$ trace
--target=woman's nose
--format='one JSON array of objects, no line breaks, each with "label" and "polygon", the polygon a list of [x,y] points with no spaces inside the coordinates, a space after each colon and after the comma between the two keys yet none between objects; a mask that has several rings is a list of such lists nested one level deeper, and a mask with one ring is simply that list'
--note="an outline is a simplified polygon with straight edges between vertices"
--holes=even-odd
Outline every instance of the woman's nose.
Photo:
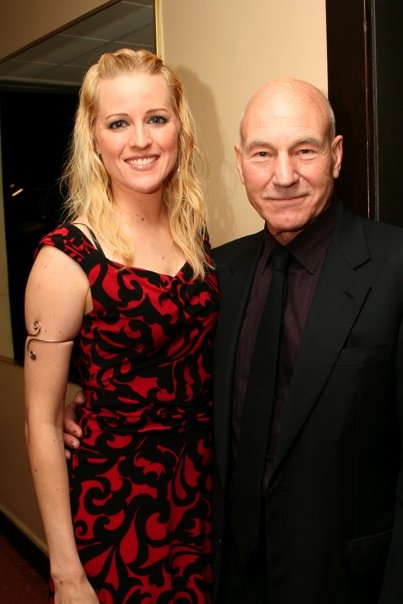
[{"label": "woman's nose", "polygon": [[130,142],[129,140],[131,146],[139,148],[143,148],[147,147],[150,143],[150,138],[148,130],[144,124],[140,124],[138,125],[133,125],[130,132]]}]

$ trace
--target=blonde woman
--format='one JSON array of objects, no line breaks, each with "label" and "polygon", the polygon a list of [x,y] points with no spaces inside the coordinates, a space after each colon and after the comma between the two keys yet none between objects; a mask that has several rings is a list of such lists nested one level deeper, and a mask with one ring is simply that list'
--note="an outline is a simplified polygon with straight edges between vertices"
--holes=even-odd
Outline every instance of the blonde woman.
[{"label": "blonde woman", "polygon": [[[52,578],[50,602],[57,604],[202,603],[211,602],[211,357],[218,302],[216,278],[211,266],[205,223],[205,208],[195,167],[197,149],[191,116],[181,84],[174,72],[152,53],[125,49],[104,55],[87,71],[81,90],[69,159],[64,178],[68,190],[66,222],[42,240],[27,284],[26,299],[27,340],[25,369],[27,443],[33,477],[48,544]],[[83,442],[66,467],[63,445],[63,405],[74,339],[79,342],[78,364],[86,401],[79,409]]]}]

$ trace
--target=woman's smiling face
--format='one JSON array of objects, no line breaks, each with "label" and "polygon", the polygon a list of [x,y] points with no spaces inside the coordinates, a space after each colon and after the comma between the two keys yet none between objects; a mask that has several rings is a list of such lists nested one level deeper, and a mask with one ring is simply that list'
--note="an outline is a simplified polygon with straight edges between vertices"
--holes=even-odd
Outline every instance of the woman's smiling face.
[{"label": "woman's smiling face", "polygon": [[113,197],[132,195],[162,194],[166,179],[176,166],[178,150],[179,121],[175,111],[168,86],[163,76],[133,71],[135,72],[100,81],[98,95],[98,109],[95,121],[94,134],[96,149],[101,155],[103,164],[110,178]]}]

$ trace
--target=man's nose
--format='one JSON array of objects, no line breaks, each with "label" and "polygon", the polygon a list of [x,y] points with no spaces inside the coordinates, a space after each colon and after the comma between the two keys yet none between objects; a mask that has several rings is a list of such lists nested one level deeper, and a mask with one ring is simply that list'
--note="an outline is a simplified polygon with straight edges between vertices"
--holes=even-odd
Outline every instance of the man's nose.
[{"label": "man's nose", "polygon": [[274,184],[280,186],[287,187],[292,186],[296,182],[298,178],[298,174],[293,160],[288,154],[281,154],[276,157],[274,166],[273,179]]}]

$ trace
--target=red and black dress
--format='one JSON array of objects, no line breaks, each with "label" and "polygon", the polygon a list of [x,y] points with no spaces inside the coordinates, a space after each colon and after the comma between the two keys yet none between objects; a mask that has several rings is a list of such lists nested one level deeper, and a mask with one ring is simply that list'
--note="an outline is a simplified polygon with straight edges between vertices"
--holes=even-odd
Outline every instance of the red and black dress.
[{"label": "red and black dress", "polygon": [[70,469],[71,504],[76,543],[82,563],[101,604],[203,604],[211,602],[212,569],[211,565],[212,361],[212,351],[218,304],[218,292],[215,273],[210,270],[204,279],[195,279],[187,262],[174,277],[139,268],[127,268],[106,258],[98,244],[94,245],[75,225],[63,225],[43,239],[40,244],[55,246],[81,265],[90,283],[93,308],[84,318],[79,338],[79,370],[86,399],[80,418],[83,435],[81,449],[73,457]]}]

